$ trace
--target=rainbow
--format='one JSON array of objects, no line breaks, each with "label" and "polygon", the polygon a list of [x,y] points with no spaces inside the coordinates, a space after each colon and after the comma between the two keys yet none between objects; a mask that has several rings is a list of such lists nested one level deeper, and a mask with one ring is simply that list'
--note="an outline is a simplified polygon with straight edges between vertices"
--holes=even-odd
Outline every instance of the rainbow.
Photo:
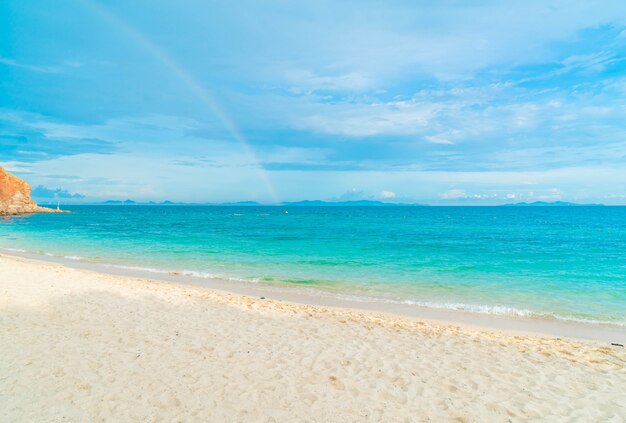
[{"label": "rainbow", "polygon": [[255,164],[255,168],[271,199],[275,203],[280,203],[279,197],[268,172],[262,167],[261,163],[254,150],[233,121],[209,92],[192,74],[179,63],[165,50],[137,28],[96,1],[90,0],[83,0],[84,4],[95,13],[113,26],[127,35],[138,45],[153,56],[194,94],[219,120],[231,136],[240,146],[247,159]]}]

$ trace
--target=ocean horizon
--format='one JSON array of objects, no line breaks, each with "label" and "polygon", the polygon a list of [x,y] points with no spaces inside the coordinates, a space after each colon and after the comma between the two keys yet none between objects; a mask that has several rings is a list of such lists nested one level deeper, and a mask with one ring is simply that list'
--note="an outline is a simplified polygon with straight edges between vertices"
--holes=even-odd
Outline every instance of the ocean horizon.
[{"label": "ocean horizon", "polygon": [[141,206],[123,207],[71,205],[72,213],[60,215],[41,214],[11,218],[0,223],[0,248],[7,251],[24,252],[157,273],[174,273],[200,279],[215,279],[265,285],[346,299],[500,315],[552,318],[561,320],[626,326],[626,207],[453,207],[421,206],[355,207],[222,206]]}]

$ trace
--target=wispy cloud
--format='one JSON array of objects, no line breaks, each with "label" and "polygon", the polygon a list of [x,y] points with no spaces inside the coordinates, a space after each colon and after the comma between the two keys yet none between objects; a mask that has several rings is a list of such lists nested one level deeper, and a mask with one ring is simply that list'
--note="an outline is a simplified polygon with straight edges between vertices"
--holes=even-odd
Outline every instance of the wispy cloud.
[{"label": "wispy cloud", "polygon": [[0,57],[0,64],[18,68],[23,69],[34,72],[49,73],[57,73],[61,71],[60,67],[52,66],[48,66],[34,65],[21,63],[13,59],[8,58],[4,57]]},{"label": "wispy cloud", "polygon": [[46,121],[42,116],[31,113],[18,113],[6,111],[0,113],[0,124],[2,128],[0,132],[0,160],[19,160],[27,162],[33,162],[52,159],[64,155],[73,155],[89,153],[110,154],[116,150],[116,144],[110,141],[87,136],[66,136],[50,133],[45,130]]},{"label": "wispy cloud", "polygon": [[429,124],[440,112],[440,104],[414,101],[394,101],[386,103],[374,103],[356,104],[352,103],[334,104],[318,104],[318,110],[322,113],[296,118],[294,125],[298,128],[316,131],[321,133],[343,135],[354,137],[363,137],[381,135],[400,135],[415,134],[429,128]]},{"label": "wispy cloud", "polygon": [[330,75],[320,75],[311,70],[295,69],[285,70],[285,79],[289,91],[295,94],[310,94],[320,91],[361,91],[372,87],[373,81],[367,75],[357,72],[352,72],[344,74]]},{"label": "wispy cloud", "polygon": [[439,194],[439,198],[446,200],[475,200],[490,199],[497,198],[497,194],[468,194],[465,190],[461,189],[450,189],[450,190],[443,192]]}]

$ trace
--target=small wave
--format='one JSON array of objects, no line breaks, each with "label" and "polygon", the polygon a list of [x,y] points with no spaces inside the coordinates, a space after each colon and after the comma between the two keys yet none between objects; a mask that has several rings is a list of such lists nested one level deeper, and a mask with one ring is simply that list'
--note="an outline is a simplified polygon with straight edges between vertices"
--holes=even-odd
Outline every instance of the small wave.
[{"label": "small wave", "polygon": [[172,270],[160,269],[148,267],[127,265],[111,264],[107,264],[107,266],[116,268],[120,269],[137,271],[149,273],[164,274],[174,275],[179,276],[187,276],[201,278],[214,278],[214,275],[208,273],[195,271],[181,270]]},{"label": "small wave", "polygon": [[64,259],[74,260],[77,261],[84,260],[84,257],[78,256],[71,255],[67,256],[63,256]]},{"label": "small wave", "polygon": [[260,280],[252,278],[247,279],[214,274],[209,272],[205,272],[189,270],[169,270],[138,266],[111,264],[106,264],[106,266],[120,269],[137,271],[141,272],[177,276],[183,276],[201,279],[209,279],[230,281],[245,282],[258,283]]},{"label": "small wave", "polygon": [[114,264],[105,264],[105,266],[121,269],[128,270],[139,271],[143,272],[154,273],[165,274],[172,273],[165,270],[139,266],[122,265]]},{"label": "small wave", "polygon": [[605,324],[626,327],[626,322],[607,320],[592,319],[530,310],[496,305],[485,305],[458,303],[434,302],[424,302],[409,300],[400,300],[386,299],[375,297],[345,294],[338,294],[337,297],[344,300],[359,302],[374,302],[412,306],[443,310],[462,311],[479,314],[546,319],[552,319],[562,321],[587,324]]},{"label": "small wave", "polygon": [[239,282],[247,282],[258,283],[260,280],[253,278],[248,279],[228,276],[215,274],[208,272],[204,272],[188,270],[184,270],[180,271],[171,271],[167,273],[181,275],[190,277],[206,279],[213,279],[230,281]]},{"label": "small wave", "polygon": [[206,272],[187,270],[181,270],[183,271],[170,272],[170,273],[197,278],[208,279],[215,279],[218,277],[212,273]]},{"label": "small wave", "polygon": [[23,249],[15,248],[3,247],[2,250],[13,252],[15,252],[26,253],[27,251]]},{"label": "small wave", "polygon": [[524,309],[518,309],[504,306],[492,305],[482,305],[458,303],[444,303],[422,302],[407,300],[397,301],[398,303],[423,307],[471,312],[475,313],[497,315],[510,315],[527,317],[533,315],[532,311]]}]

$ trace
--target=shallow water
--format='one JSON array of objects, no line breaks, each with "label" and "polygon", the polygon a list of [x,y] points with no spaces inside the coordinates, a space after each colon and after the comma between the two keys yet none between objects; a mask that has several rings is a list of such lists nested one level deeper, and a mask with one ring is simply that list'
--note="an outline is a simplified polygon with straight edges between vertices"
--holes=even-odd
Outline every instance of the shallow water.
[{"label": "shallow water", "polygon": [[626,325],[626,207],[218,207],[186,206],[74,206],[71,214],[41,214],[10,219],[0,223],[0,247],[10,249],[158,271],[176,271],[201,278],[221,278],[282,286],[297,285],[333,293],[337,296],[499,314],[539,316]]}]

